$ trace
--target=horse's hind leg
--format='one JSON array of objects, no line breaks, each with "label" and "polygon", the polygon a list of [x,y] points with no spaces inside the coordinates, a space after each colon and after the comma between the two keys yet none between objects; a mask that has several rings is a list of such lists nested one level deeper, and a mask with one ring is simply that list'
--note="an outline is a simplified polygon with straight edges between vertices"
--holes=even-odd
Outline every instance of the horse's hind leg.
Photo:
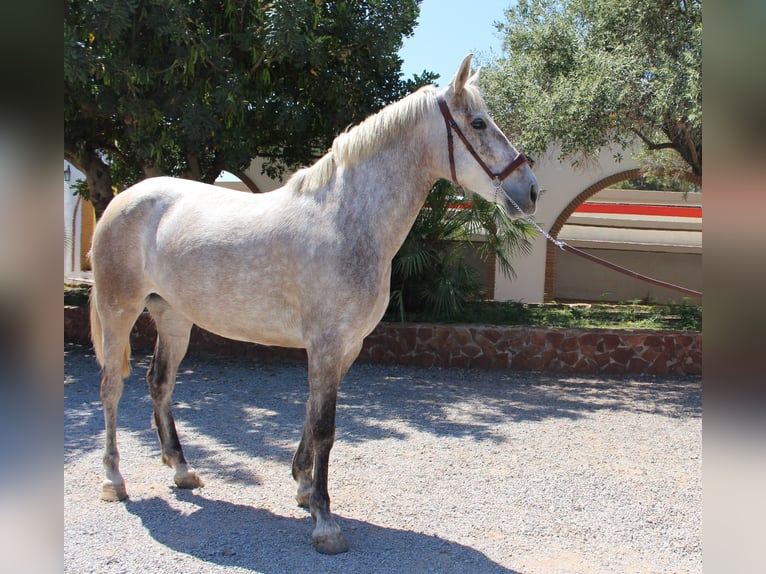
[{"label": "horse's hind leg", "polygon": [[[109,501],[121,500],[128,498],[125,483],[119,469],[120,456],[117,446],[117,411],[124,385],[123,379],[129,374],[129,336],[133,324],[143,308],[143,301],[132,306],[124,305],[116,309],[104,306],[100,306],[93,311],[95,330],[100,336],[97,345],[99,357],[102,367],[102,376],[100,394],[103,407],[106,433],[103,460],[106,479],[102,484],[101,499]],[[97,306],[97,301],[93,300],[92,305]]]},{"label": "horse's hind leg", "polygon": [[[119,467],[120,458],[116,440],[117,428],[117,409],[124,385],[122,375],[122,351],[119,352],[120,362],[116,366],[107,361],[103,368],[100,395],[103,408],[106,434],[103,461],[105,480],[102,484],[102,499],[108,501],[122,500],[128,497],[124,479],[120,472]],[[105,357],[110,357],[109,345],[105,345]]]},{"label": "horse's hind leg", "polygon": [[153,295],[147,301],[147,306],[156,324],[158,334],[154,355],[147,374],[147,378],[154,407],[154,417],[161,447],[162,461],[175,470],[174,481],[179,488],[193,488],[203,486],[203,482],[196,472],[190,469],[185,458],[177,433],[171,407],[171,399],[176,380],[177,369],[187,350],[192,323],[182,315],[173,309],[161,298]]}]

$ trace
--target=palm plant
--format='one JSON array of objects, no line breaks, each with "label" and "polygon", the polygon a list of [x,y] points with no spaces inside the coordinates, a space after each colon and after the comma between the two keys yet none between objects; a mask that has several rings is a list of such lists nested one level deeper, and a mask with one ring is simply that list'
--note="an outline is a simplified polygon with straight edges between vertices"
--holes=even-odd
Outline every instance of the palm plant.
[{"label": "palm plant", "polygon": [[464,303],[481,295],[481,287],[477,271],[466,262],[468,247],[475,247],[480,257],[485,261],[494,255],[503,273],[510,278],[514,276],[511,258],[516,254],[529,252],[533,228],[525,222],[509,219],[503,210],[495,204],[476,197],[467,202],[447,180],[440,180],[433,186],[411,230],[393,261],[392,273],[390,313],[395,313],[402,322],[408,314],[421,314],[433,319],[448,318],[463,307]]}]

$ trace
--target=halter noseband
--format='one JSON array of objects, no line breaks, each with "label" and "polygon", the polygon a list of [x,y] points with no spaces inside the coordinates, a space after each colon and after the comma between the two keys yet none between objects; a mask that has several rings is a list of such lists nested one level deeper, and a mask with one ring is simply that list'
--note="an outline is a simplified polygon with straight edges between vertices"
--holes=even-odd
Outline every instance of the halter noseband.
[{"label": "halter noseband", "polygon": [[457,178],[454,157],[454,139],[452,133],[453,129],[467,149],[490,178],[494,180],[497,184],[506,178],[514,171],[527,162],[527,158],[523,154],[519,153],[515,159],[511,161],[507,167],[501,171],[496,173],[492,171],[486,163],[481,158],[462,132],[453,117],[446,102],[440,94],[437,98],[438,104],[446,125],[448,143],[449,159],[452,181],[456,184],[460,185]]}]

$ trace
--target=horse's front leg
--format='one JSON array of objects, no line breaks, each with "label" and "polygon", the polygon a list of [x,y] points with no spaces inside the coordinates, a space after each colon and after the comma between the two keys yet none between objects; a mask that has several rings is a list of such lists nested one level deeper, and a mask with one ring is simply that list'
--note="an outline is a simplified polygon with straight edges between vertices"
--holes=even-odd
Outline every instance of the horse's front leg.
[{"label": "horse's front leg", "polygon": [[299,506],[308,508],[310,504],[310,498],[313,486],[314,449],[313,446],[313,431],[310,412],[311,406],[311,399],[307,404],[307,411],[301,440],[293,458],[292,465],[292,476],[298,484],[296,499]]},{"label": "horse's front leg", "polygon": [[335,433],[335,420],[338,383],[325,388],[316,393],[312,390],[312,412],[311,416],[312,438],[314,453],[314,473],[309,503],[310,512],[315,521],[315,528],[312,534],[312,540],[317,551],[327,554],[335,554],[347,551],[348,546],[341,532],[330,511],[330,500],[328,492],[328,480],[329,458],[334,441]]},{"label": "horse's front leg", "polygon": [[[330,452],[334,444],[337,396],[340,381],[358,353],[358,348],[352,353],[332,353],[326,347],[309,349],[309,372],[310,394],[307,406],[307,415],[301,442],[293,460],[293,476],[298,482],[298,504],[307,502],[316,525],[311,538],[317,551],[327,554],[335,554],[348,551],[348,546],[339,527],[330,511],[330,500],[328,492],[328,473]],[[313,465],[313,476],[309,485],[312,467]]]}]

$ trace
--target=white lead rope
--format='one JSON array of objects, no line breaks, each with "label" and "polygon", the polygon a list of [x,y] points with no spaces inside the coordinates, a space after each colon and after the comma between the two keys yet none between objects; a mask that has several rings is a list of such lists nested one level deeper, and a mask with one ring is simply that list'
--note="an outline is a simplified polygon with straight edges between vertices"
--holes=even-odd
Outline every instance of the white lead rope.
[{"label": "white lead rope", "polygon": [[544,229],[539,225],[533,217],[524,212],[512,197],[508,194],[505,191],[502,187],[502,181],[498,178],[494,178],[495,198],[495,203],[497,198],[497,192],[501,191],[506,198],[520,214],[523,219],[532,225],[548,240],[561,249],[564,250],[565,243],[553,237]]}]

